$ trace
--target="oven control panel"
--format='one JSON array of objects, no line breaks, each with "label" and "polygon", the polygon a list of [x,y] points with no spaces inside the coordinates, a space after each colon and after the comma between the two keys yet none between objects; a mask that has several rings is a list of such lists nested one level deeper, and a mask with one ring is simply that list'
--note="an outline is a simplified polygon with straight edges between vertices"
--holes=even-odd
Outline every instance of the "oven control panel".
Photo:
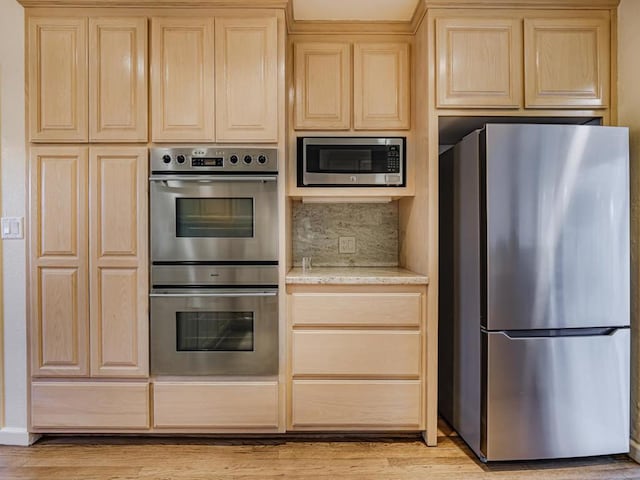
[{"label": "oven control panel", "polygon": [[150,171],[157,172],[194,173],[198,172],[243,173],[251,172],[274,173],[278,172],[277,149],[273,148],[238,147],[219,147],[215,146],[195,147],[182,146],[169,148],[150,148]]}]

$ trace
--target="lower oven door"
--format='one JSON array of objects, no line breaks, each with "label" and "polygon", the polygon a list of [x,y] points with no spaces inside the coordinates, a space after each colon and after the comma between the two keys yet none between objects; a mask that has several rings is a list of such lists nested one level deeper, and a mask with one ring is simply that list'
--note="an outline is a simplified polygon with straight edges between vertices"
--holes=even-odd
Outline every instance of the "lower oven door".
[{"label": "lower oven door", "polygon": [[259,375],[278,375],[278,290],[261,290],[239,289],[238,290],[210,291],[195,290],[181,291],[169,290],[153,292],[150,299],[151,373],[157,375]]}]

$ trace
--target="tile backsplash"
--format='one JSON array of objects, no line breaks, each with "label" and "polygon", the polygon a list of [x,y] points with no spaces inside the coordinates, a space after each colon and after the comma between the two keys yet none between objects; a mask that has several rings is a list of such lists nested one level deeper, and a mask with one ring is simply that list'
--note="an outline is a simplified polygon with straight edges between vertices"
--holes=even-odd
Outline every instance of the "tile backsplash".
[{"label": "tile backsplash", "polygon": [[[294,202],[293,207],[293,256],[294,266],[301,266],[302,257],[311,257],[313,266],[398,266],[398,202],[368,204],[364,203],[340,203],[330,204]],[[355,253],[339,253],[339,237],[355,237]]]}]

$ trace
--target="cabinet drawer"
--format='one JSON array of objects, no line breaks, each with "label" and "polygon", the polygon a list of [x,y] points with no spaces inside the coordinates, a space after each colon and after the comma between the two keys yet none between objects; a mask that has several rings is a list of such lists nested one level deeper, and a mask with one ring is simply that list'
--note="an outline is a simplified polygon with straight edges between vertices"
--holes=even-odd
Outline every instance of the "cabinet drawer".
[{"label": "cabinet drawer", "polygon": [[423,428],[421,412],[421,383],[417,381],[341,381],[295,380],[292,387],[292,425],[294,429],[325,429],[334,427],[343,430],[381,429],[408,430],[418,430]]},{"label": "cabinet drawer", "polygon": [[31,392],[31,424],[34,429],[147,429],[149,425],[149,387],[147,383],[129,383],[67,382],[45,383],[32,383]]},{"label": "cabinet drawer", "polygon": [[304,331],[293,331],[292,348],[293,375],[357,375],[380,376],[419,376],[420,370],[421,335],[419,331],[364,331],[360,330],[350,331]]},{"label": "cabinet drawer", "polygon": [[218,382],[214,383],[194,382],[186,383],[172,382],[154,383],[154,426],[160,428],[278,428],[278,382]]},{"label": "cabinet drawer", "polygon": [[419,326],[421,310],[421,294],[408,292],[406,293],[294,293],[290,295],[290,305],[293,325],[334,325]]}]

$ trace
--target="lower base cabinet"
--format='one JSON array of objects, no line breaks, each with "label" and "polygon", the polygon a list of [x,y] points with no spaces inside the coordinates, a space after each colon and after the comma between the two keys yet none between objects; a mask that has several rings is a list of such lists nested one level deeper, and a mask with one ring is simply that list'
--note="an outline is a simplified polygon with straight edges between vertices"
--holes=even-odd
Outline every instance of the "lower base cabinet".
[{"label": "lower base cabinet", "polygon": [[422,420],[420,404],[421,394],[421,382],[417,381],[315,380],[294,380],[292,386],[292,425],[294,429],[321,430],[417,430],[421,428]]},{"label": "lower base cabinet", "polygon": [[124,430],[147,430],[149,426],[149,386],[147,382],[67,382],[33,382],[31,386],[31,432],[70,431],[89,431],[97,433]]},{"label": "lower base cabinet", "polygon": [[261,430],[276,430],[279,425],[278,381],[255,382],[154,382],[154,427],[158,429],[193,429],[214,431],[218,430],[233,429],[248,431],[252,429]]}]

